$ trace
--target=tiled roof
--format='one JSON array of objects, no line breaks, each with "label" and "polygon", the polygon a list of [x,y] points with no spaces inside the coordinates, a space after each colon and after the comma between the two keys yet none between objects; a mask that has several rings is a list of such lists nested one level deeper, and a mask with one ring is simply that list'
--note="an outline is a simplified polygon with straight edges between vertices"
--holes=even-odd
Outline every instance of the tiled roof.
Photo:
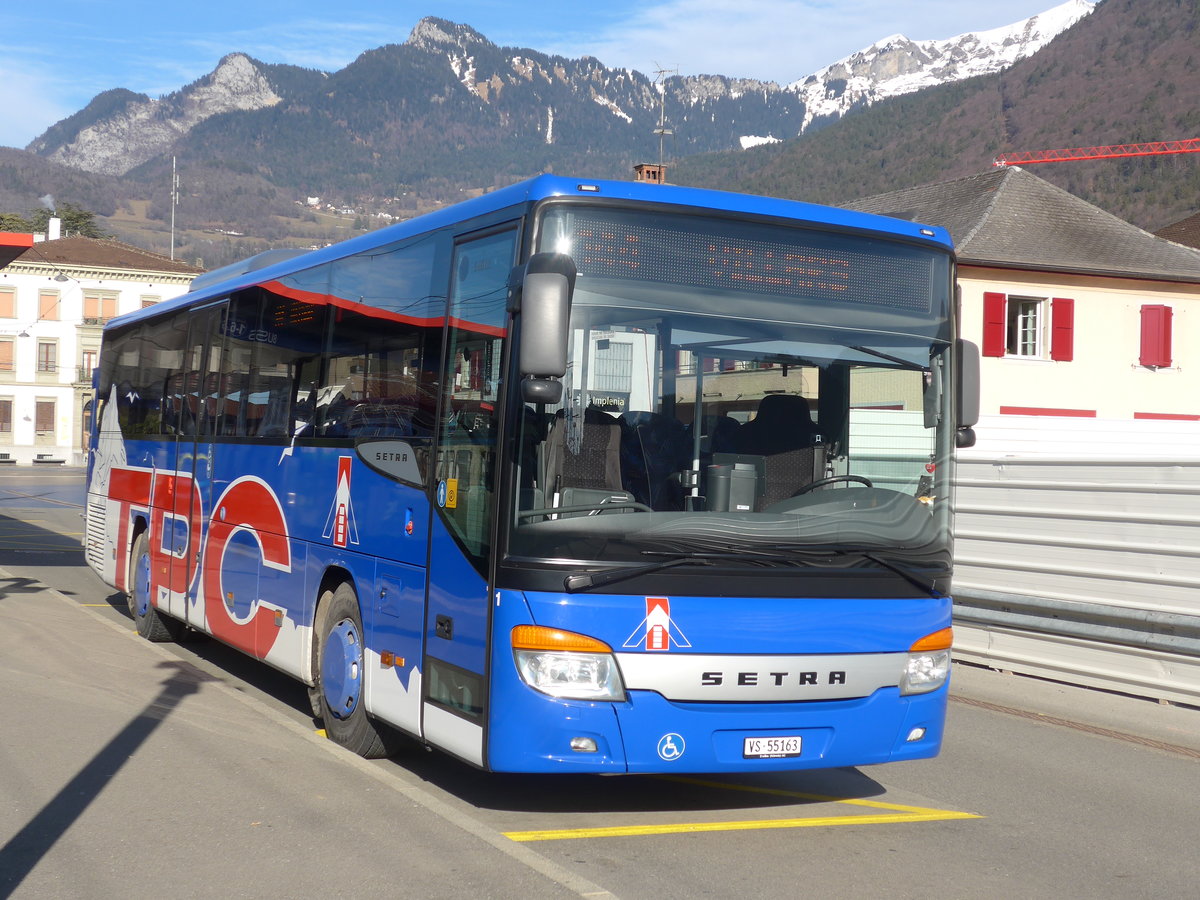
[{"label": "tiled roof", "polygon": [[1196,213],[1180,221],[1167,226],[1155,232],[1158,237],[1191,247],[1200,248],[1200,213]]},{"label": "tiled roof", "polygon": [[74,236],[56,240],[37,242],[17,258],[20,262],[97,267],[114,269],[195,275],[204,270],[178,260],[172,260],[167,256],[141,249],[119,241]]},{"label": "tiled roof", "polygon": [[872,196],[844,204],[848,208],[941,226],[951,231],[961,263],[994,266],[1200,283],[1200,252],[1155,236],[1017,167],[1006,167],[955,180]]}]

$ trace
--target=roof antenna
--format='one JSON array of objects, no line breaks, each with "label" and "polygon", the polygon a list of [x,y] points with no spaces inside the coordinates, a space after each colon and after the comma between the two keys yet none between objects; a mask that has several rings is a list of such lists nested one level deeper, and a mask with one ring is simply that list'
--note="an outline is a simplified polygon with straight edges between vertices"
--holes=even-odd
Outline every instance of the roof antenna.
[{"label": "roof antenna", "polygon": [[674,136],[673,130],[667,127],[665,116],[665,77],[672,74],[678,76],[678,68],[673,69],[659,68],[655,70],[656,79],[654,83],[658,86],[660,97],[660,114],[658,127],[653,130],[659,139],[659,148],[658,163],[661,168],[664,164],[664,136]]}]

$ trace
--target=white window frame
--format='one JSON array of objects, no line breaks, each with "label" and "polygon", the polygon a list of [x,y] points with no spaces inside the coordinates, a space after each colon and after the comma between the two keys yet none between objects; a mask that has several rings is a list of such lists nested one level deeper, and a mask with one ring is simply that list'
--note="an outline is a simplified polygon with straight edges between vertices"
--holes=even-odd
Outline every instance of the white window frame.
[{"label": "white window frame", "polygon": [[1046,359],[1048,355],[1048,336],[1049,304],[1047,298],[1009,295],[1006,302],[1005,356],[1009,358],[1028,359]]}]

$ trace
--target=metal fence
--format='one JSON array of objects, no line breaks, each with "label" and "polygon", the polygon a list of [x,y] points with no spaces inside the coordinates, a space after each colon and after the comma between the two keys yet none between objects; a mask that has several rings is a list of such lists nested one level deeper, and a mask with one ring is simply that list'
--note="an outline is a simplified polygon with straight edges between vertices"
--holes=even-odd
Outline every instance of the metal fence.
[{"label": "metal fence", "polygon": [[955,602],[957,659],[1175,702],[1200,703],[1200,423],[1145,420],[1128,421],[996,416],[980,422],[978,446],[959,455],[958,479]]}]

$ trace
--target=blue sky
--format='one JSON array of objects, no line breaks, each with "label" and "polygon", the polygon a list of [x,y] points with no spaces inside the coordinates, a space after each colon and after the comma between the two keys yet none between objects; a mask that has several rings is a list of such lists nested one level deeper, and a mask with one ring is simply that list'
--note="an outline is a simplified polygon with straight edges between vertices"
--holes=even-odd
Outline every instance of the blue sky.
[{"label": "blue sky", "polygon": [[405,40],[414,24],[427,14],[470,25],[495,43],[576,57],[589,54],[610,67],[626,67],[649,73],[661,67],[685,74],[718,74],[790,83],[889,34],[902,33],[913,39],[935,39],[1006,25],[1059,5],[1060,0],[1014,0],[1001,4],[979,0],[936,0],[908,3],[885,0],[591,0],[439,0],[322,0],[200,0],[184,3],[154,0],[0,0],[0,146],[24,147],[51,125],[82,108],[99,92],[119,86],[158,98],[211,71],[223,55],[239,50],[268,63],[287,63],[333,71],[345,66],[365,50]]}]

